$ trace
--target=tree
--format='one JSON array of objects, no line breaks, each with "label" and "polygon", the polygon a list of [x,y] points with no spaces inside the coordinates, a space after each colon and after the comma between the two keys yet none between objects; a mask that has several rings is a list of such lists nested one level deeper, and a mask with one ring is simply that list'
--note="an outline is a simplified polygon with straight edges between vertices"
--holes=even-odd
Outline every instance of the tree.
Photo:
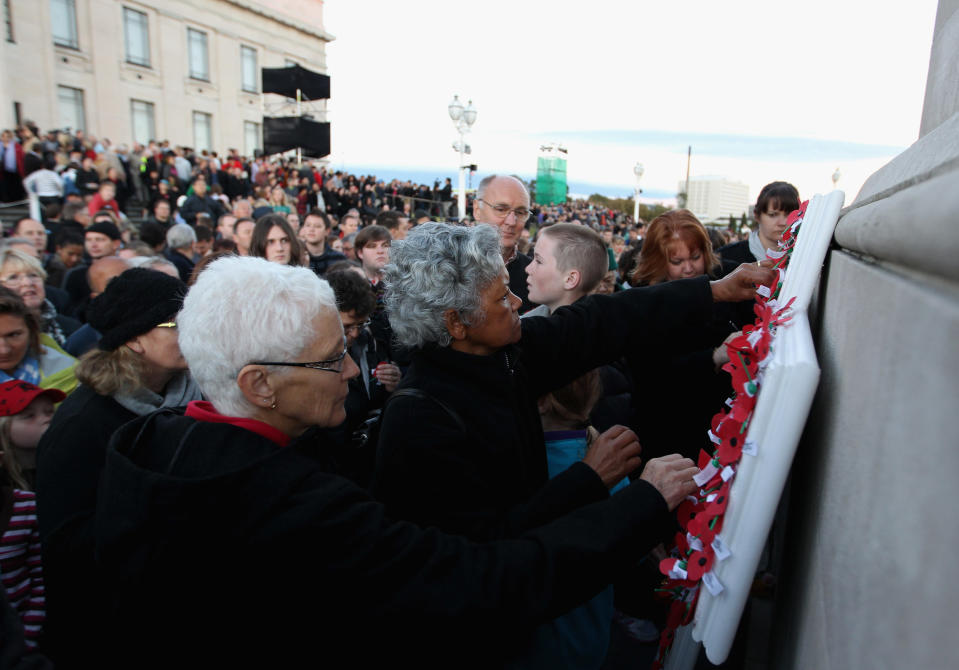
[{"label": "tree", "polygon": [[678,208],[686,208],[687,202],[687,192],[682,191],[677,194],[676,199]]}]

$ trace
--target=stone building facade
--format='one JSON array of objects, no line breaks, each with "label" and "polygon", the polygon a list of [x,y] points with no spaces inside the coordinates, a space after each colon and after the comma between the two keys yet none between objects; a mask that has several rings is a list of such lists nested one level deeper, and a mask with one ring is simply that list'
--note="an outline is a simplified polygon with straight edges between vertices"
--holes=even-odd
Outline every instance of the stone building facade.
[{"label": "stone building facade", "polygon": [[[135,0],[2,0],[5,21],[0,53],[0,127],[13,127],[18,121],[33,120],[42,129],[70,127],[118,143],[145,142],[151,139],[169,139],[172,143],[220,151],[235,147],[245,155],[262,146],[262,116],[293,114],[292,102],[276,96],[260,96],[260,68],[296,64],[326,75],[325,45],[335,38],[323,29],[323,0],[164,0],[152,3]],[[314,102],[308,109],[318,121],[326,121],[326,102]]]}]

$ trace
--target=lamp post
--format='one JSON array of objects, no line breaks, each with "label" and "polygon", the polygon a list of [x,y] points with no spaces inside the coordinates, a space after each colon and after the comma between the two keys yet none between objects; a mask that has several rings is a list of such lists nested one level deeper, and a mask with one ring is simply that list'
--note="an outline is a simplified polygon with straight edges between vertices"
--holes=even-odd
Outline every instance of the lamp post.
[{"label": "lamp post", "polygon": [[634,167],[633,170],[636,180],[636,185],[634,189],[634,210],[633,221],[635,225],[639,219],[639,197],[642,192],[640,185],[641,180],[644,173],[644,167],[642,163],[637,162]]},{"label": "lamp post", "polygon": [[465,108],[458,99],[458,95],[454,95],[453,101],[448,104],[448,113],[459,135],[459,141],[452,146],[459,152],[458,182],[458,216],[461,221],[466,217],[465,168],[465,154],[471,153],[471,148],[465,144],[465,136],[469,131],[476,119],[477,112],[470,100]]},{"label": "lamp post", "polygon": [[841,176],[841,173],[838,167],[837,167],[831,178],[832,180],[834,190],[836,189],[839,180]]}]

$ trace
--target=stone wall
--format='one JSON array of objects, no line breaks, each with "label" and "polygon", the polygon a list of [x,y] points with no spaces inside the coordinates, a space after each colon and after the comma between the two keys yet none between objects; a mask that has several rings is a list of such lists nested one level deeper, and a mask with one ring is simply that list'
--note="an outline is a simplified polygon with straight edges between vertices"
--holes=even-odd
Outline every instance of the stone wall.
[{"label": "stone wall", "polygon": [[[317,72],[326,73],[325,45],[334,38],[322,26],[322,2],[315,0],[170,0],[152,4],[146,0],[76,0],[78,49],[53,45],[49,1],[12,0],[15,42],[0,41],[0,127],[14,126],[13,101],[20,102],[23,118],[35,121],[43,129],[60,127],[57,86],[66,86],[83,91],[87,133],[110,138],[115,143],[132,143],[132,100],[153,103],[156,137],[177,144],[194,145],[193,111],[212,115],[212,149],[224,152],[229,146],[244,151],[244,121],[262,123],[261,95],[242,91],[240,47],[255,48],[259,67],[283,67],[289,59]],[[147,17],[150,46],[150,65],[146,67],[125,62],[123,7],[143,12]],[[187,27],[204,32],[208,38],[209,82],[189,78]],[[317,120],[326,120],[326,101],[313,103],[309,109]],[[293,108],[268,110],[277,116],[293,115]],[[266,96],[268,104],[282,102],[280,96]]]},{"label": "stone wall", "polygon": [[794,463],[788,503],[785,556],[775,605],[772,668],[807,670],[955,667],[953,605],[959,601],[959,582],[954,577],[959,537],[954,498],[959,462],[959,433],[954,422],[959,414],[959,76],[959,0],[940,0],[919,141],[870,178],[841,216],[820,285],[814,328],[822,373],[820,388]]}]

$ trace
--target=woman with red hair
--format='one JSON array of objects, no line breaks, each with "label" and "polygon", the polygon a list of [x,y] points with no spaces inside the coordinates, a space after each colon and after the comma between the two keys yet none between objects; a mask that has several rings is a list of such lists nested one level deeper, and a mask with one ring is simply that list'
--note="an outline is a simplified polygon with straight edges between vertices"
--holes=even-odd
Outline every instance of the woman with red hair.
[{"label": "woman with red hair", "polygon": [[644,241],[639,264],[630,277],[630,283],[635,286],[652,285],[666,281],[693,277],[705,274],[715,277],[725,275],[719,257],[715,254],[706,230],[696,217],[688,209],[670,210],[655,218],[650,224]]}]

